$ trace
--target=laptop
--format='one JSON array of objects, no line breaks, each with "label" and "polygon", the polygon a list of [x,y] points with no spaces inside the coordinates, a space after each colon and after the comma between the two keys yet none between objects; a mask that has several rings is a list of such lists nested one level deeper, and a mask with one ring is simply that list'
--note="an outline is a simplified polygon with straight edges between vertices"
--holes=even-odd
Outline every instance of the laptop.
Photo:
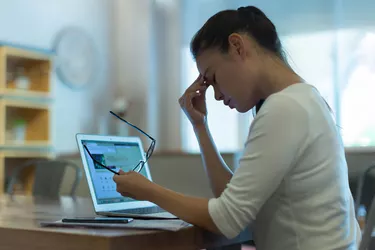
[{"label": "laptop", "polygon": [[[95,212],[97,215],[113,217],[122,217],[158,219],[175,219],[175,216],[165,211],[155,204],[147,201],[139,201],[123,196],[116,191],[116,185],[113,179],[114,173],[94,162],[86,150],[83,145],[85,145],[95,160],[117,172],[121,169],[125,172],[132,170],[141,160],[145,160],[145,154],[140,137],[125,137],[101,135],[77,134],[76,139],[84,168],[84,172],[88,183],[89,189]],[[140,173],[151,181],[152,179],[149,169],[148,163],[146,163]]]}]

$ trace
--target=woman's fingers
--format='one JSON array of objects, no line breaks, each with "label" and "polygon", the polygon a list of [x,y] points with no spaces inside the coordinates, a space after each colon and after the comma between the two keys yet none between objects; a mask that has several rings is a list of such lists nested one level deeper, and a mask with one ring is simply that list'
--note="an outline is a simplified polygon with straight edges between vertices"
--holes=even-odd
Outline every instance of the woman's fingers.
[{"label": "woman's fingers", "polygon": [[203,76],[201,75],[198,76],[198,77],[192,84],[189,88],[187,88],[183,96],[179,99],[179,103],[181,107],[185,106],[187,99],[187,97],[193,98],[197,95],[191,95],[192,92],[204,94],[208,87],[208,85],[204,84]]},{"label": "woman's fingers", "polygon": [[193,90],[204,89],[204,88],[207,89],[209,85],[205,82],[207,81],[205,81],[201,79],[202,80],[199,80],[193,83],[191,86]]},{"label": "woman's fingers", "polygon": [[198,88],[194,90],[196,91],[190,90],[188,89],[185,93],[180,99],[179,97],[179,103],[181,107],[185,107],[188,102],[192,101],[193,98],[198,97],[204,94],[207,89],[207,87],[205,86],[201,86]]},{"label": "woman's fingers", "polygon": [[120,194],[125,197],[131,197],[130,193],[125,192],[121,192]]},{"label": "woman's fingers", "polygon": [[[200,95],[200,94],[204,94],[207,89],[207,86],[200,85],[191,89],[187,89],[184,96],[188,97],[193,98]],[[199,95],[194,95],[197,94]]]},{"label": "woman's fingers", "polygon": [[185,92],[195,91],[199,90],[203,88],[203,89],[208,87],[208,86],[203,79],[203,78],[200,74],[197,79],[189,86]]},{"label": "woman's fingers", "polygon": [[183,105],[184,103],[184,99],[185,99],[184,95],[179,98],[179,103],[181,107],[185,105]]},{"label": "woman's fingers", "polygon": [[196,92],[191,92],[187,94],[186,99],[187,97],[186,107],[189,109],[193,110],[194,108],[193,103],[193,99],[197,97],[199,97],[203,94]]},{"label": "woman's fingers", "polygon": [[181,107],[184,107],[189,109],[193,108],[193,99],[196,98],[201,97],[204,93],[205,89],[200,90],[202,91],[188,92],[183,95],[185,96],[183,96],[179,99],[179,103]]}]

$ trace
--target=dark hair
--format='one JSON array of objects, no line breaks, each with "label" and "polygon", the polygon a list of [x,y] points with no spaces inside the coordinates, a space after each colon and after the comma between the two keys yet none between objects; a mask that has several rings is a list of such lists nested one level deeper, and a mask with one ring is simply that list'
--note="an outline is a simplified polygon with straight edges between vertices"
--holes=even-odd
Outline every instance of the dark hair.
[{"label": "dark hair", "polygon": [[[246,7],[241,7],[236,10],[225,10],[219,12],[207,20],[207,21],[203,26],[194,36],[190,45],[190,50],[195,60],[201,52],[207,49],[216,48],[222,52],[227,54],[229,47],[229,43],[228,38],[231,34],[236,32],[240,33],[244,33],[250,36],[263,48],[273,53],[289,67],[289,65],[274,25],[262,11],[256,7],[252,6],[248,6]],[[260,100],[255,107],[255,113],[258,113],[264,101],[265,100]]]},{"label": "dark hair", "polygon": [[244,33],[250,36],[262,47],[273,53],[277,56],[284,62],[288,64],[279,39],[275,26],[261,10],[253,6],[248,6],[246,7],[241,7],[236,10],[225,10],[219,12],[207,20],[207,21],[203,26],[194,36],[191,42],[190,47],[194,60],[204,50],[212,48],[217,48],[224,53],[228,52],[229,46],[228,38],[231,34],[236,32],[240,33]]}]

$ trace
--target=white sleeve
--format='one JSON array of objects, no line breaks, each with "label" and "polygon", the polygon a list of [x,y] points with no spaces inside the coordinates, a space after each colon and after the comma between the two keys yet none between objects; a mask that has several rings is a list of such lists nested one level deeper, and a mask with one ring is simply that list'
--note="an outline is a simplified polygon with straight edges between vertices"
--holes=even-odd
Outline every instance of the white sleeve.
[{"label": "white sleeve", "polygon": [[292,167],[301,147],[308,134],[308,122],[307,112],[293,99],[287,96],[277,95],[279,96],[271,96],[264,105],[255,119],[254,119],[240,164],[227,187],[219,198],[211,198],[208,205],[210,215],[218,229],[228,238],[234,238],[243,230],[247,227],[252,224],[262,206],[278,187],[284,177]]}]

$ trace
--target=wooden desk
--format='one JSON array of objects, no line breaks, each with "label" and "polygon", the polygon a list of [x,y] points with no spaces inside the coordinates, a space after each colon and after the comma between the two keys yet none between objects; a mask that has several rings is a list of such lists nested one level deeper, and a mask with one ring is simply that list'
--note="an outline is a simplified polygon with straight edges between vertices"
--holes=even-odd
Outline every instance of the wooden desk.
[{"label": "wooden desk", "polygon": [[216,235],[195,227],[186,228],[176,232],[149,230],[92,229],[45,228],[39,226],[39,221],[51,221],[60,219],[66,216],[94,216],[92,201],[86,198],[79,198],[61,197],[55,200],[51,200],[34,197],[20,196],[14,196],[13,199],[9,196],[5,195],[0,197],[0,249],[18,249],[39,250],[46,249],[51,250],[68,249],[91,250],[98,249],[102,250],[129,249],[169,249],[173,250],[198,249],[240,249],[240,243],[250,240],[250,232],[245,232],[233,240],[228,240],[222,236]]}]

